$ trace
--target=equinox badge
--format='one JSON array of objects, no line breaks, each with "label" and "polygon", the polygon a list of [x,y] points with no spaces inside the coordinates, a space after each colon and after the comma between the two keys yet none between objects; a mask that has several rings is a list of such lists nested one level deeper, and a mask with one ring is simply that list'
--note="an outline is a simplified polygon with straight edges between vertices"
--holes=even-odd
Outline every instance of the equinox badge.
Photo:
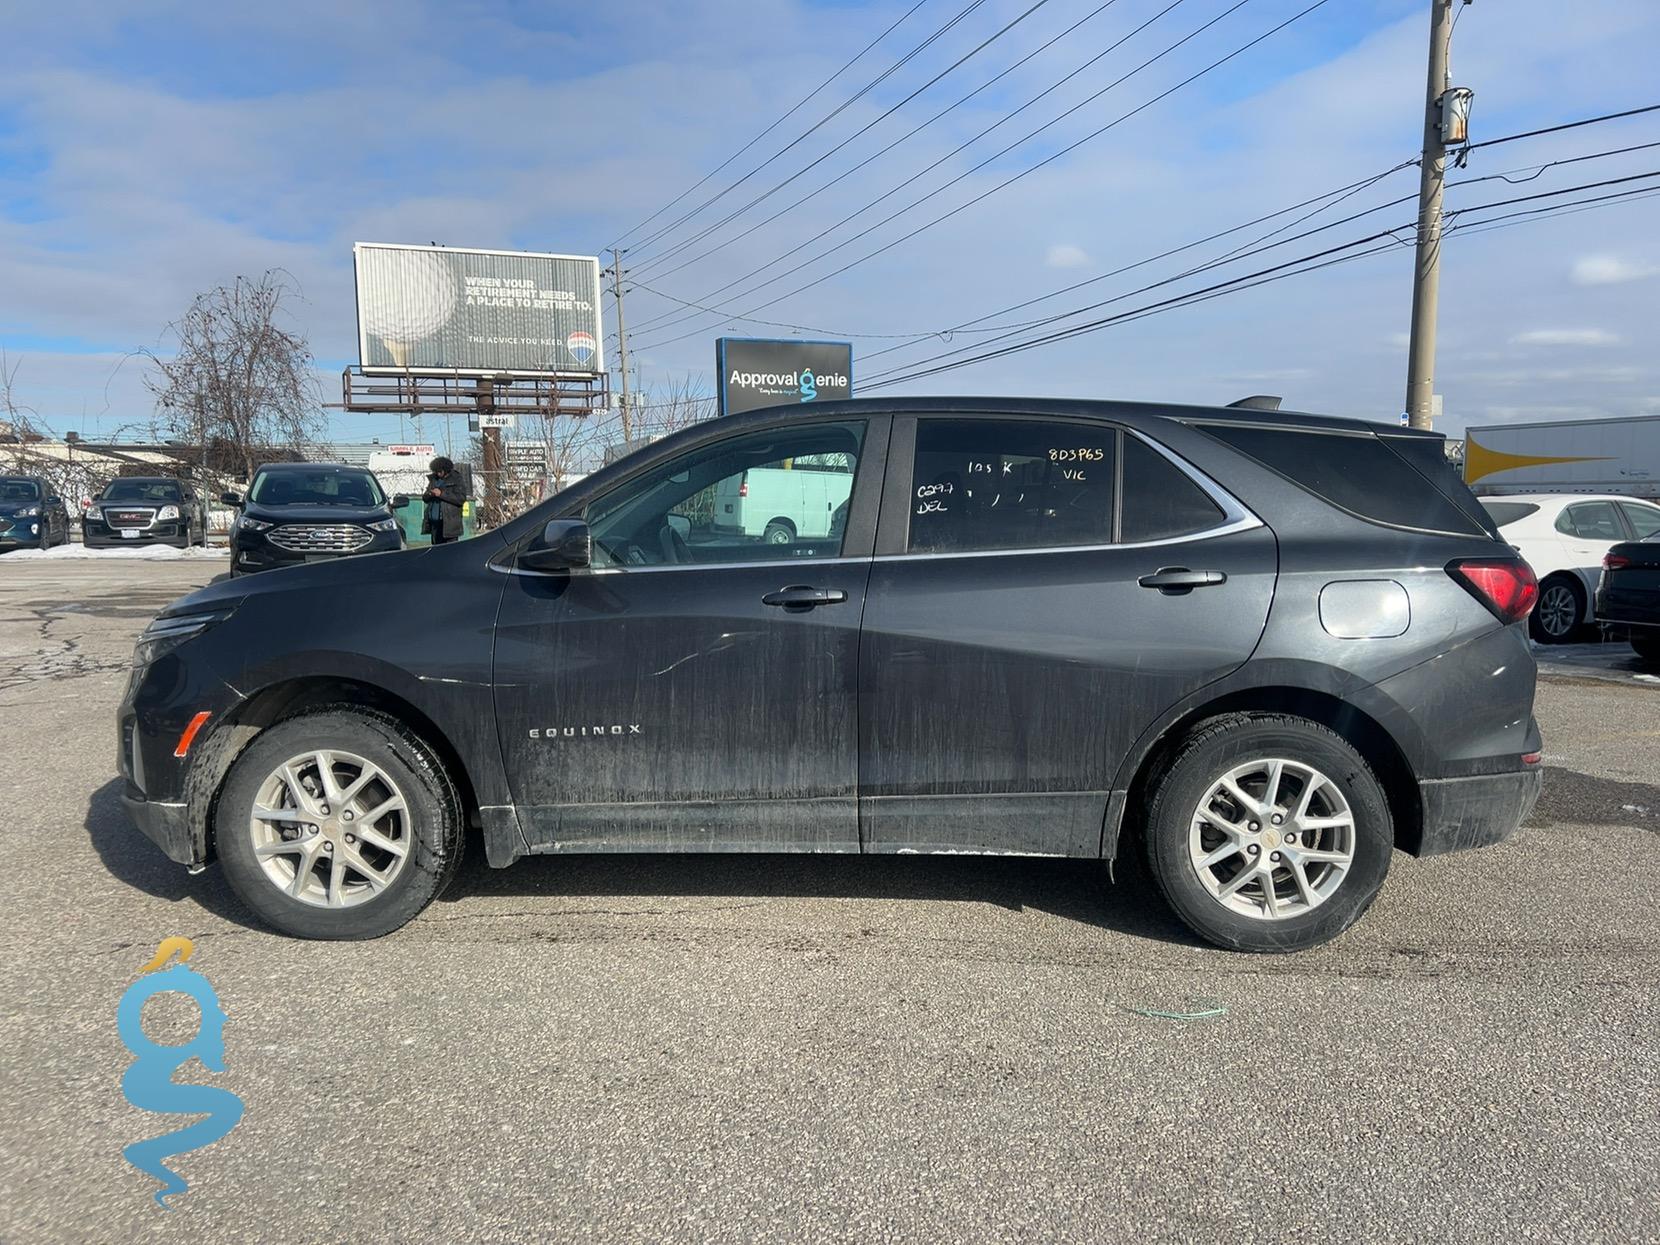
[{"label": "equinox badge", "polygon": [[552,739],[563,738],[633,736],[643,735],[641,724],[610,724],[604,725],[570,726],[529,729],[530,739]]}]

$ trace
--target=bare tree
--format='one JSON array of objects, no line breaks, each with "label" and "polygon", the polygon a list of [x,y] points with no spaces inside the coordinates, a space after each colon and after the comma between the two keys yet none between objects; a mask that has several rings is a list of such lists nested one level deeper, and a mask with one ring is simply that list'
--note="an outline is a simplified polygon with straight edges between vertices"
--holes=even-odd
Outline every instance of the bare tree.
[{"label": "bare tree", "polygon": [[238,276],[233,283],[198,295],[182,318],[169,326],[179,345],[171,359],[149,354],[153,372],[145,380],[157,400],[161,422],[176,436],[196,441],[206,458],[210,445],[225,467],[239,467],[245,480],[273,449],[302,452],[319,438],[323,419],[309,348],[303,335],[281,327],[285,299],[296,293],[283,273],[268,270],[259,280]]}]

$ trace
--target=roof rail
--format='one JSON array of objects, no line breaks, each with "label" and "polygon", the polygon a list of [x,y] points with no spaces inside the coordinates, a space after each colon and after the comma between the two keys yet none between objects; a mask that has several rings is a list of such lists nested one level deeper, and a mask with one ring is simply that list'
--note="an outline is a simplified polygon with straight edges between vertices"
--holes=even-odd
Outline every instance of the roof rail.
[{"label": "roof rail", "polygon": [[1252,409],[1256,410],[1275,411],[1279,410],[1283,399],[1277,395],[1251,395],[1227,404],[1229,408]]}]

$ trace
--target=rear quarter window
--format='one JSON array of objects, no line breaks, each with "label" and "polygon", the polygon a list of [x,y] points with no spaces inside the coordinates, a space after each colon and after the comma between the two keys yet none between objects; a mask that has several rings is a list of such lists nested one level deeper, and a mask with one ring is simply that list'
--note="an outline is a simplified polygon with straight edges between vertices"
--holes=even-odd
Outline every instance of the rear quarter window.
[{"label": "rear quarter window", "polygon": [[1532,503],[1483,501],[1482,505],[1499,528],[1504,528],[1539,511],[1540,506]]},{"label": "rear quarter window", "polygon": [[[1453,533],[1494,535],[1487,514],[1449,468],[1439,472],[1446,479],[1433,481],[1374,434],[1334,432],[1237,424],[1198,425],[1203,431],[1332,504],[1359,517],[1388,526]],[[1469,512],[1447,493],[1454,485],[1468,496]]]}]

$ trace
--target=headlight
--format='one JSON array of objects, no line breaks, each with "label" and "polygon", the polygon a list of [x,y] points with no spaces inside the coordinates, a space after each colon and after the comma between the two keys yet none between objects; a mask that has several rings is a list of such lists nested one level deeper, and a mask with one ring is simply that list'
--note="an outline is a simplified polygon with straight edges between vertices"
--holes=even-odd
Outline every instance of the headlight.
[{"label": "headlight", "polygon": [[84,519],[90,519],[96,521],[102,521],[103,517],[103,513],[101,507],[97,505],[92,505],[85,510],[83,515]]},{"label": "headlight", "polygon": [[173,520],[178,520],[180,517],[180,511],[177,505],[168,504],[163,506],[156,515],[156,519],[160,521]]},{"label": "headlight", "polygon": [[398,521],[394,518],[388,518],[369,522],[366,526],[370,529],[374,531],[384,532],[396,530],[399,526]]},{"label": "headlight", "polygon": [[236,608],[234,604],[193,613],[158,617],[149,624],[141,635],[134,652],[134,665],[140,667],[148,666],[165,654],[229,617]]},{"label": "headlight", "polygon": [[264,531],[274,526],[272,523],[244,516],[239,521],[240,527],[250,531]]},{"label": "headlight", "polygon": [[21,508],[16,513],[16,517],[25,518],[38,517],[41,513],[41,509],[39,505],[34,505]]}]

